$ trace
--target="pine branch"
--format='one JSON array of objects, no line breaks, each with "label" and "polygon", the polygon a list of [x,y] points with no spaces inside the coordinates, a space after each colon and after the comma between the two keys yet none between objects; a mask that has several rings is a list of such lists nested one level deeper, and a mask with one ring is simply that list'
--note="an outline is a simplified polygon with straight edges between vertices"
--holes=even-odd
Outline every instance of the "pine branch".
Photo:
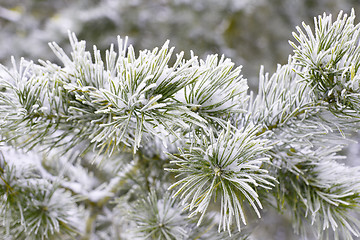
[{"label": "pine branch", "polygon": [[18,158],[6,160],[1,152],[0,167],[1,165],[1,175],[0,192],[2,196],[0,200],[1,222],[0,227],[5,229],[4,237],[10,236],[20,239],[45,239],[70,236],[78,234],[80,229],[78,224],[80,213],[75,205],[75,200],[68,192],[59,187],[58,183],[45,178],[38,172],[35,163],[29,163],[25,160],[18,157],[22,156],[14,153],[11,155]]},{"label": "pine branch", "polygon": [[181,149],[178,156],[173,155],[172,163],[176,164],[179,168],[168,169],[171,171],[178,173],[177,177],[184,176],[183,178],[172,185],[170,189],[179,186],[179,188],[174,195],[174,197],[179,195],[182,200],[182,204],[191,212],[190,217],[200,213],[199,226],[207,210],[212,199],[216,200],[219,195],[221,202],[221,215],[219,225],[219,230],[226,230],[230,233],[233,217],[240,232],[240,222],[246,223],[242,202],[247,201],[260,218],[259,208],[263,209],[255,189],[260,188],[270,189],[273,185],[273,178],[266,173],[268,172],[260,167],[269,160],[262,154],[267,150],[266,141],[255,138],[256,129],[251,127],[233,132],[228,124],[228,129],[221,132],[217,138],[210,131],[210,136],[192,136],[196,139],[189,144],[189,148]]},{"label": "pine branch", "polygon": [[[316,19],[314,32],[306,23],[293,35],[299,44],[290,43],[295,49],[287,64],[279,67],[271,77],[261,69],[260,74],[259,92],[254,98],[254,93],[247,94],[248,85],[240,74],[241,67],[235,68],[230,60],[212,54],[202,61],[192,54],[189,60],[185,60],[183,52],[176,54],[174,64],[168,65],[174,54],[167,41],[160,49],[140,51],[137,57],[132,46],[127,46],[127,39],[118,38],[118,51],[112,44],[103,59],[95,46],[92,54],[87,51],[85,41],[78,41],[74,34],[69,34],[72,50],[69,57],[55,42],[49,45],[64,66],[58,66],[50,62],[40,61],[40,65],[21,60],[18,67],[13,59],[13,69],[0,68],[0,130],[1,142],[30,151],[65,153],[64,158],[72,156],[81,164],[55,157],[56,164],[48,159],[43,163],[37,158],[33,163],[22,166],[6,158],[0,158],[0,209],[2,213],[0,231],[18,238],[42,239],[77,235],[86,239],[103,234],[100,222],[116,217],[130,226],[137,226],[141,238],[175,239],[198,238],[241,238],[245,235],[239,232],[248,221],[247,206],[260,218],[263,207],[275,206],[279,212],[291,212],[295,230],[302,231],[312,228],[319,239],[338,237],[349,239],[359,236],[360,222],[350,214],[359,211],[360,188],[359,169],[339,164],[340,152],[351,132],[359,129],[360,102],[358,69],[360,65],[359,26],[354,24],[355,15],[353,11],[350,16],[340,14],[334,23],[326,14]],[[81,207],[85,207],[88,220],[83,233],[79,233],[75,223],[69,216],[74,212],[80,214]],[[207,219],[213,213],[218,223],[217,234],[213,232],[214,222]],[[124,208],[131,209],[124,220]],[[120,235],[104,233],[107,237]]]},{"label": "pine branch", "polygon": [[331,112],[341,117],[358,117],[359,109],[359,80],[357,74],[360,64],[360,49],[358,44],[360,29],[359,31],[360,24],[354,24],[355,16],[353,9],[349,17],[341,12],[337,17],[336,21],[332,22],[331,15],[326,16],[325,14],[321,17],[315,18],[315,28],[313,32],[307,24],[303,23],[304,33],[299,26],[297,29],[298,33],[292,34],[299,44],[298,46],[294,43],[290,42],[294,49],[296,64],[303,68],[297,73],[314,88],[316,99],[325,101]]}]

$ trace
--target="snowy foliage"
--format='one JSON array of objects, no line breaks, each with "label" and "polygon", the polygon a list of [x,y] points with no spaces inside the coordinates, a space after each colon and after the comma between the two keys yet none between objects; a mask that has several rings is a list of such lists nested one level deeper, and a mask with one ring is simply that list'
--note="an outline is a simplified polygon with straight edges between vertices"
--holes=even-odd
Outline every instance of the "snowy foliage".
[{"label": "snowy foliage", "polygon": [[360,113],[359,96],[359,28],[353,11],[350,16],[340,14],[334,22],[325,14],[316,19],[314,31],[304,23],[305,34],[299,27],[294,35],[299,45],[291,43],[295,50],[285,65],[279,65],[277,71],[271,76],[261,68],[258,94],[248,91],[247,81],[241,76],[241,69],[224,56],[210,55],[203,61],[192,53],[187,59],[183,52],[175,54],[168,41],[160,48],[139,51],[138,55],[125,38],[118,37],[117,50],[112,44],[103,56],[94,45],[92,53],[87,51],[85,41],[79,41],[74,33],[68,33],[72,49],[69,56],[57,43],[49,43],[62,65],[42,60],[38,64],[21,59],[19,64],[14,59],[12,68],[0,67],[0,119],[1,153],[0,170],[1,214],[0,233],[8,239],[211,239],[244,239],[251,235],[254,222],[263,215],[264,210],[272,208],[291,217],[295,232],[303,236],[310,229],[318,239],[344,238],[353,239],[360,236],[360,223],[357,219],[360,203],[360,187],[359,168],[342,165],[342,149],[347,143],[351,133],[358,130]]}]

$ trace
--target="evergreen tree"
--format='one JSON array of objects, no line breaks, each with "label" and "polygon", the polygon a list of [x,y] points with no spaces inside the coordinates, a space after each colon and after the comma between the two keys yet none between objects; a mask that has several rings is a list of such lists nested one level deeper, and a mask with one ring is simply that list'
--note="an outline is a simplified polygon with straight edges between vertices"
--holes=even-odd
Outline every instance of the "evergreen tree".
[{"label": "evergreen tree", "polygon": [[267,209],[275,209],[281,214],[290,216],[295,232],[304,238],[310,229],[316,239],[353,239],[360,236],[360,224],[358,217],[360,202],[360,169],[342,164],[343,155],[342,150],[349,142],[350,135],[358,130],[360,114],[360,24],[355,24],[355,15],[353,10],[349,16],[341,12],[334,22],[329,14],[315,18],[314,29],[305,24],[293,34],[297,42],[290,42],[294,50],[286,65],[280,66],[271,76],[261,68],[258,93],[249,92],[246,80],[241,76],[241,69],[224,56],[210,55],[202,61],[193,54],[186,60],[183,52],[174,55],[167,41],[160,49],[139,51],[138,55],[126,39],[118,38],[118,51],[111,45],[103,61],[99,50],[94,45],[93,54],[86,50],[85,41],[78,41],[74,33],[69,33],[72,50],[70,58],[56,43],[50,43],[50,47],[61,62],[62,66],[40,59],[38,64],[21,59],[19,64],[14,59],[12,68],[0,67],[0,130],[1,144],[0,167],[0,234],[5,239],[237,239],[255,238],[252,234],[258,221]]}]

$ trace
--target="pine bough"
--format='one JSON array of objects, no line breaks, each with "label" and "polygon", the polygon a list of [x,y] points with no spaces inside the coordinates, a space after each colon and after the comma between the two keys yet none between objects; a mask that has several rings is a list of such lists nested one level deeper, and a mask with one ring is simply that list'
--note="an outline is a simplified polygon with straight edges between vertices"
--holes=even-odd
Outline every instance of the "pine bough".
[{"label": "pine bough", "polygon": [[290,42],[294,50],[287,64],[282,66],[271,76],[261,68],[258,93],[248,92],[247,82],[229,59],[212,55],[201,61],[192,53],[190,59],[184,59],[182,52],[174,56],[167,42],[159,49],[141,51],[136,55],[132,46],[127,46],[127,39],[118,38],[118,52],[112,46],[102,56],[95,46],[92,54],[85,50],[85,41],[78,41],[73,33],[69,34],[72,50],[70,58],[55,42],[49,45],[61,62],[61,66],[41,59],[38,65],[21,59],[20,65],[13,60],[13,68],[0,67],[0,134],[1,140],[0,177],[0,234],[5,239],[244,239],[251,235],[256,219],[261,217],[264,208],[274,208],[280,213],[291,217],[295,232],[301,237],[311,229],[316,239],[353,239],[360,236],[359,208],[360,204],[360,169],[340,164],[342,148],[349,143],[346,139],[359,128],[360,112],[360,25],[354,23],[355,15],[353,10],[349,16],[341,13],[334,22],[329,14],[315,18],[314,30],[304,23],[293,35],[297,42]]}]

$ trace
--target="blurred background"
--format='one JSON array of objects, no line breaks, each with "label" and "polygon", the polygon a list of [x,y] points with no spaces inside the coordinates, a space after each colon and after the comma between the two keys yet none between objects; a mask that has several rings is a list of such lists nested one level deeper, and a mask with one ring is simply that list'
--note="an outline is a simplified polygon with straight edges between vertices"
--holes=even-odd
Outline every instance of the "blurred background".
[{"label": "blurred background", "polygon": [[[271,73],[275,71],[277,63],[286,64],[288,56],[293,52],[287,40],[293,40],[291,32],[303,21],[311,25],[314,17],[325,12],[336,17],[341,9],[348,14],[353,7],[360,17],[360,1],[356,0],[0,0],[0,63],[10,67],[10,56],[21,57],[35,61],[42,59],[57,62],[56,58],[48,46],[47,42],[54,41],[65,49],[69,51],[68,30],[75,32],[78,38],[86,40],[89,51],[95,43],[101,50],[107,49],[111,43],[116,43],[116,36],[129,36],[129,40],[136,50],[149,49],[160,46],[169,38],[171,46],[175,46],[175,52],[183,51],[189,56],[191,50],[203,59],[209,54],[215,53],[222,54],[232,59],[236,65],[243,65],[243,74],[252,90],[256,91],[258,74],[261,65],[265,65],[265,70]],[[292,229],[285,216],[273,217],[279,215],[269,212],[258,227],[254,236],[260,239],[269,239],[270,235],[277,239],[299,239],[292,234]],[[350,160],[349,164],[355,165],[360,153],[358,145],[354,144],[347,151]]]}]

